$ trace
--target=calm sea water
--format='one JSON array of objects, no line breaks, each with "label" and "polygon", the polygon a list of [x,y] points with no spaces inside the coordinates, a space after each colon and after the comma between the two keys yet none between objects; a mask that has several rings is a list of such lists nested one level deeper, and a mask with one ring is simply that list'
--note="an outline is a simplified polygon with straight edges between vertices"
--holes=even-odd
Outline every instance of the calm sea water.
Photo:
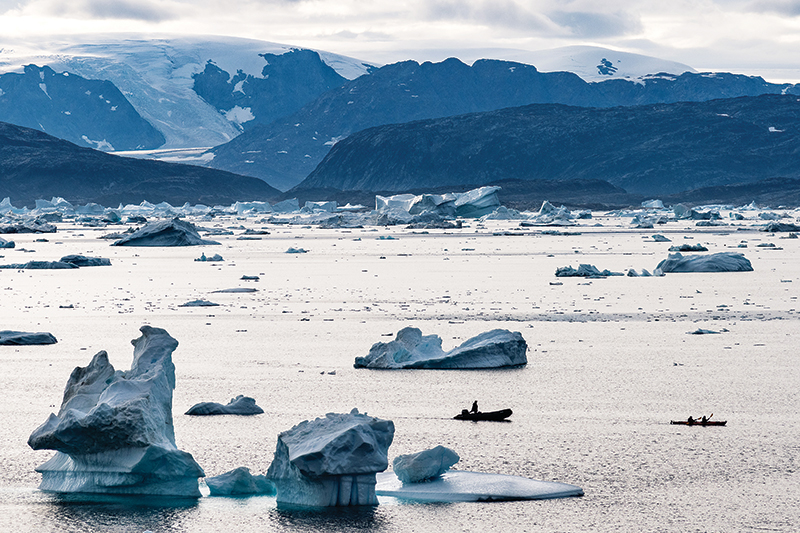
[{"label": "calm sea water", "polygon": [[[3,251],[3,263],[58,258],[71,252],[111,258],[113,266],[73,271],[0,271],[0,328],[53,332],[60,343],[41,347],[0,347],[0,388],[7,398],[0,408],[0,531],[438,531],[796,531],[800,522],[800,418],[797,297],[800,290],[800,242],[731,229],[705,233],[675,224],[658,230],[677,242],[701,242],[720,252],[747,239],[754,273],[668,275],[662,278],[563,279],[555,286],[554,268],[584,262],[613,270],[654,268],[670,244],[648,242],[651,232],[623,229],[624,221],[600,218],[603,227],[579,227],[580,235],[492,235],[514,224],[467,228],[455,233],[416,234],[400,229],[338,231],[275,227],[260,241],[238,241],[229,236],[216,248],[112,248],[89,228],[63,228],[46,243],[33,242],[38,236],[16,236],[18,250]],[[177,369],[174,414],[178,447],[191,453],[210,476],[243,466],[264,474],[272,458],[278,433],[305,419],[353,409],[395,421],[396,431],[389,458],[443,444],[461,455],[459,469],[510,474],[580,485],[585,497],[531,502],[416,504],[383,497],[378,508],[318,510],[277,509],[274,497],[202,498],[198,501],[62,496],[37,491],[39,476],[34,471],[52,452],[35,452],[26,446],[27,436],[58,407],[69,372],[104,348],[117,369],[130,368],[133,340],[144,323],[164,328],[181,343],[173,357]],[[488,371],[372,371],[352,368],[352,360],[407,325],[441,336],[446,350],[479,333],[497,327],[520,331],[530,345],[529,364],[523,368]],[[252,395],[267,413],[254,417],[189,417],[181,414],[197,401],[226,401],[238,394]],[[477,399],[484,410],[512,407],[514,414],[508,423],[470,423],[450,419]],[[726,428],[670,426],[669,420],[710,414],[729,421]],[[222,304],[214,308],[179,308],[180,303],[202,297]],[[222,254],[226,261],[216,265],[193,262],[202,252]],[[254,294],[215,294],[210,291],[238,286],[259,288]],[[784,250],[756,249],[759,242],[774,242]],[[713,335],[687,335],[698,327],[721,332]],[[284,254],[288,246],[307,248],[308,254]],[[260,275],[259,282],[240,281],[241,275]],[[397,240],[375,240],[390,232]]]}]

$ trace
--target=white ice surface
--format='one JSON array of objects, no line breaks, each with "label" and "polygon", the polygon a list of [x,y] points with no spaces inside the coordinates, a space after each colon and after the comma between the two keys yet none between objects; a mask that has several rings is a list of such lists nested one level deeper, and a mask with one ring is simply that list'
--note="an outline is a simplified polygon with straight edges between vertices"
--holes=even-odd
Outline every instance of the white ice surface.
[{"label": "white ice surface", "polygon": [[381,496],[388,496],[405,499],[428,502],[455,502],[525,500],[558,498],[583,495],[583,490],[577,486],[563,483],[535,480],[517,476],[463,471],[448,471],[438,478],[429,482],[403,484],[392,471],[377,474],[376,495]]}]

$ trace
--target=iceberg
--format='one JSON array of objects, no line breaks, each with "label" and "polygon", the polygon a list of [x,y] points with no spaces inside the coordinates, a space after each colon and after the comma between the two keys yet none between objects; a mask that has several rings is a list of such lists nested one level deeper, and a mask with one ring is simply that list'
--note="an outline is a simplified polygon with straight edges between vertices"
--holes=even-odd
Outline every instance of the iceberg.
[{"label": "iceberg", "polygon": [[48,449],[57,451],[54,456],[35,470],[42,474],[41,490],[54,492],[152,495],[187,497],[201,497],[197,480],[205,474],[189,453],[176,448],[172,415],[172,392],[175,386],[175,371],[171,355],[179,343],[164,330],[148,326],[141,326],[142,336],[133,340],[134,356],[130,371],[115,371],[105,351],[98,352],[87,367],[75,367],[68,381],[58,415],[53,414],[29,436],[28,445],[35,450]]},{"label": "iceberg", "polygon": [[669,250],[671,252],[705,252],[709,249],[701,244],[683,244],[681,245],[675,245],[670,247]]},{"label": "iceberg", "polygon": [[354,409],[348,414],[328,414],[323,418],[302,422],[291,429],[279,434],[274,459],[267,473],[267,478],[276,486],[278,504],[285,504],[318,507],[367,505],[378,505],[378,500],[375,492],[376,474],[388,468],[388,449],[394,437],[394,424],[390,421],[367,416]]},{"label": "iceberg", "polygon": [[0,265],[0,269],[8,269],[21,270],[25,269],[36,270],[45,270],[78,269],[77,265],[60,261],[28,261],[30,262],[19,264],[10,264]]},{"label": "iceberg", "polygon": [[0,249],[12,249],[16,246],[14,241],[9,241],[2,238],[0,238]]},{"label": "iceberg", "polygon": [[72,264],[78,267],[105,266],[110,266],[111,264],[110,260],[106,258],[93,257],[89,257],[81,255],[73,255],[75,254],[65,256],[60,259],[60,262],[65,263]]},{"label": "iceberg", "polygon": [[423,336],[419,328],[407,327],[399,331],[395,339],[387,343],[374,343],[366,357],[356,357],[354,368],[406,369],[482,369],[527,365],[527,344],[520,333],[501,329],[490,330],[468,340],[447,353],[441,349],[442,339],[436,335]]},{"label": "iceberg", "polygon": [[176,218],[171,220],[149,223],[138,230],[114,242],[111,246],[138,246],[145,247],[215,245],[221,244],[215,241],[202,239],[194,225]]},{"label": "iceberg", "polygon": [[409,500],[428,502],[460,502],[530,500],[582,496],[584,491],[578,486],[564,483],[543,481],[508,475],[461,471],[448,471],[438,478],[422,483],[405,484],[392,472],[387,472],[377,475],[376,495],[389,496]]},{"label": "iceberg", "polygon": [[434,448],[411,454],[397,456],[393,461],[393,470],[398,479],[404,483],[416,483],[431,480],[439,477],[447,471],[460,460],[458,454],[449,448],[439,445]]},{"label": "iceberg", "polygon": [[745,258],[743,254],[734,252],[721,252],[708,255],[694,255],[684,256],[680,253],[669,254],[668,258],[662,261],[658,264],[657,269],[665,273],[672,272],[678,273],[697,272],[724,272],[753,271],[753,268],[749,260]]},{"label": "iceberg", "polygon": [[264,413],[263,409],[256,405],[254,398],[238,395],[225,405],[214,402],[202,402],[194,405],[184,414],[189,415],[197,416],[216,415],[224,415],[228,414],[237,415],[254,415]]},{"label": "iceberg", "polygon": [[274,495],[276,491],[274,486],[264,475],[252,475],[249,469],[245,467],[240,467],[218,476],[208,477],[204,480],[210,491],[210,496],[237,496],[260,495]]},{"label": "iceberg", "polygon": [[206,307],[219,306],[219,304],[203,299],[197,299],[178,305],[178,307]]},{"label": "iceberg", "polygon": [[610,271],[606,269],[601,271],[593,265],[589,264],[580,264],[578,268],[576,269],[570,266],[562,267],[558,267],[555,273],[556,277],[588,277],[595,278],[613,276],[620,276],[624,274]]},{"label": "iceberg", "polygon": [[49,332],[25,332],[6,330],[2,330],[0,333],[0,345],[47,345],[57,343],[57,339]]},{"label": "iceberg", "polygon": [[462,193],[455,193],[456,199],[455,201],[456,215],[465,218],[478,218],[484,215],[491,213],[501,205],[496,192],[502,188],[497,186],[485,186]]},{"label": "iceberg", "polygon": [[795,232],[800,231],[800,226],[793,224],[789,223],[775,222],[771,222],[764,227],[761,231],[773,233],[780,232]]},{"label": "iceberg", "polygon": [[7,225],[0,226],[0,234],[43,233],[57,233],[57,228],[52,224],[44,222],[38,219],[34,219]]}]

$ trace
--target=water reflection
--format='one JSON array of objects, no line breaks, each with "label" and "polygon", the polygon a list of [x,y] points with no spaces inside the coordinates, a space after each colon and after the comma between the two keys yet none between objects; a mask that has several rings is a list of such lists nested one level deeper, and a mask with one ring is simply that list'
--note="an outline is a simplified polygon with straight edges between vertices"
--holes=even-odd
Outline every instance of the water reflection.
[{"label": "water reflection", "polygon": [[270,511],[271,522],[281,530],[302,531],[337,532],[365,531],[387,531],[391,530],[389,520],[379,507],[370,506],[362,507],[338,507],[310,509],[306,508],[288,507],[282,505]]},{"label": "water reflection", "polygon": [[41,515],[46,524],[43,529],[57,531],[94,531],[111,529],[117,532],[142,532],[147,530],[157,533],[164,531],[189,531],[184,527],[187,521],[197,512],[197,499],[177,498],[162,496],[131,496],[72,494],[51,494],[43,493]]}]

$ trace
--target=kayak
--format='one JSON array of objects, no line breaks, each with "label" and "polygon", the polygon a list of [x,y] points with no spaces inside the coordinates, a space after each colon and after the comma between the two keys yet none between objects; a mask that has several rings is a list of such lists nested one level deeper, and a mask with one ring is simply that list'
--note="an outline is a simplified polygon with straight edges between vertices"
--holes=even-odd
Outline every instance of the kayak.
[{"label": "kayak", "polygon": [[481,420],[494,421],[501,421],[512,415],[512,409],[503,409],[503,410],[488,412],[481,412],[473,413],[463,409],[460,414],[455,416],[454,419],[461,420],[472,420],[477,421]]},{"label": "kayak", "polygon": [[678,425],[688,425],[692,426],[696,425],[701,426],[725,426],[728,421],[707,420],[706,422],[702,422],[702,420],[694,420],[691,424],[688,420],[676,421],[672,420],[669,424]]}]

